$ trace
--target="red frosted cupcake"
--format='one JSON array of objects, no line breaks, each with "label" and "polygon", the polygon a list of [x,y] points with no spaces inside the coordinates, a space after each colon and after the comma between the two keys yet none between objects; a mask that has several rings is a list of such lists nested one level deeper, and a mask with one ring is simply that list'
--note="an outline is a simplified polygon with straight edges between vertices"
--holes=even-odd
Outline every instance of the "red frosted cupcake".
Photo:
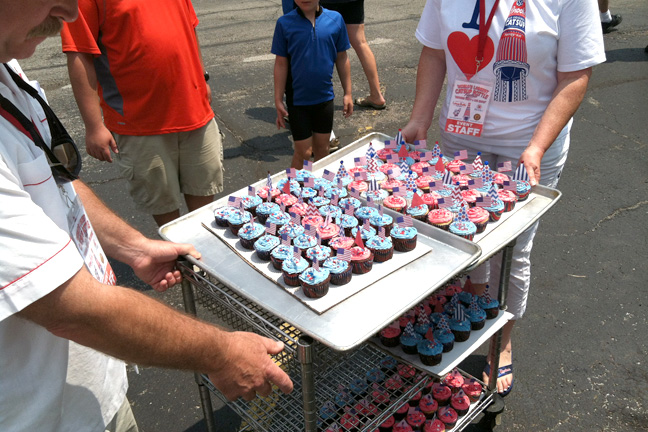
[{"label": "red frosted cupcake", "polygon": [[482,233],[485,229],[489,220],[490,216],[488,211],[481,207],[472,207],[468,209],[467,213],[469,220],[475,224],[476,228],[476,233]]},{"label": "red frosted cupcake", "polygon": [[397,196],[391,195],[386,198],[383,202],[384,206],[392,210],[402,213],[407,206],[407,202],[405,198],[401,196]]},{"label": "red frosted cupcake", "polygon": [[478,197],[481,197],[482,195],[481,193],[473,189],[465,189],[467,190],[462,190],[461,193],[463,199],[468,205],[470,207],[474,206]]},{"label": "red frosted cupcake", "polygon": [[394,179],[388,179],[380,184],[381,189],[383,189],[391,193],[394,187],[399,187],[399,188],[404,186],[404,182],[400,180]]},{"label": "red frosted cupcake", "polygon": [[456,159],[451,161],[446,165],[446,169],[450,171],[455,174],[459,174],[460,172],[460,167],[465,166],[465,163],[458,159]]},{"label": "red frosted cupcake", "polygon": [[510,181],[510,177],[507,175],[503,173],[499,172],[494,172],[493,175],[493,182],[501,188],[503,187],[503,183],[506,181]]},{"label": "red frosted cupcake", "polygon": [[452,393],[451,389],[443,383],[438,382],[433,384],[431,391],[433,398],[437,401],[439,406],[444,406],[449,404]]},{"label": "red frosted cupcake", "polygon": [[392,149],[384,148],[377,151],[377,155],[381,160],[386,161],[388,155],[394,155],[396,154]]},{"label": "red frosted cupcake", "polygon": [[464,383],[464,378],[459,371],[455,368],[443,378],[443,383],[450,388],[453,394],[457,393],[462,387]]},{"label": "red frosted cupcake", "polygon": [[406,419],[407,423],[410,425],[413,431],[420,431],[424,423],[425,423],[426,417],[418,408],[413,408],[409,410]]},{"label": "red frosted cupcake", "polygon": [[415,171],[418,176],[423,176],[423,169],[425,168],[429,168],[432,166],[426,161],[418,161],[420,162],[416,162],[410,166],[410,168],[414,173]]},{"label": "red frosted cupcake", "polygon": [[468,397],[463,390],[459,390],[459,391],[451,397],[451,407],[456,411],[458,416],[462,416],[468,413],[470,405],[470,401]]},{"label": "red frosted cupcake", "polygon": [[427,420],[424,425],[423,428],[423,432],[445,432],[446,430],[445,424],[440,420],[438,419],[435,419],[431,420]]},{"label": "red frosted cupcake", "polygon": [[395,423],[395,420],[393,416],[390,416],[381,424],[378,427],[379,432],[391,432],[393,427]]},{"label": "red frosted cupcake", "polygon": [[352,272],[356,274],[363,274],[368,273],[372,269],[373,263],[373,255],[368,248],[363,248],[356,246],[351,249],[351,258]]},{"label": "red frosted cupcake", "polygon": [[477,380],[473,378],[463,384],[462,388],[463,392],[467,395],[471,403],[475,403],[478,402],[481,395],[483,391],[483,387]]},{"label": "red frosted cupcake", "polygon": [[428,222],[432,225],[447,231],[449,230],[449,227],[454,218],[454,214],[448,210],[443,208],[432,210],[428,213],[427,218]]},{"label": "red frosted cupcake", "polygon": [[284,205],[286,209],[286,211],[293,205],[298,202],[298,198],[291,194],[290,194],[283,193],[276,197],[275,198],[275,202],[280,205]]},{"label": "red frosted cupcake", "polygon": [[458,413],[450,406],[440,407],[437,413],[437,418],[445,424],[446,430],[452,429],[456,424],[458,417]]},{"label": "red frosted cupcake", "polygon": [[399,338],[402,330],[398,327],[390,327],[383,328],[380,332],[380,339],[382,344],[387,347],[395,347],[399,345]]},{"label": "red frosted cupcake", "polygon": [[428,206],[429,210],[433,210],[438,208],[438,198],[440,198],[440,196],[435,192],[431,192],[427,193],[424,193],[421,197],[422,201]]},{"label": "red frosted cupcake", "polygon": [[388,172],[397,168],[399,168],[399,166],[395,164],[391,163],[383,163],[379,168],[380,171],[386,175],[388,175]]},{"label": "red frosted cupcake", "polygon": [[433,419],[436,412],[438,408],[438,403],[431,394],[427,394],[423,396],[419,403],[419,408],[424,415],[428,419]]},{"label": "red frosted cupcake", "polygon": [[317,225],[317,231],[320,236],[323,245],[328,245],[329,240],[333,238],[333,237],[337,237],[340,233],[340,228],[337,224],[330,223],[326,225]]},{"label": "red frosted cupcake", "polygon": [[368,186],[366,182],[361,180],[356,180],[358,181],[353,181],[347,186],[348,190],[350,190],[354,189],[359,192],[364,192],[368,190]]},{"label": "red frosted cupcake", "polygon": [[502,190],[498,190],[498,197],[503,201],[504,205],[504,210],[505,212],[513,210],[514,206],[517,201],[517,195],[513,191],[509,190],[505,190],[501,189]]},{"label": "red frosted cupcake", "polygon": [[405,421],[407,420],[401,420],[392,428],[393,432],[412,432],[413,430],[411,426]]},{"label": "red frosted cupcake", "polygon": [[410,407],[409,404],[405,403],[404,404],[400,406],[394,414],[394,417],[397,422],[405,421],[406,423],[406,417]]}]

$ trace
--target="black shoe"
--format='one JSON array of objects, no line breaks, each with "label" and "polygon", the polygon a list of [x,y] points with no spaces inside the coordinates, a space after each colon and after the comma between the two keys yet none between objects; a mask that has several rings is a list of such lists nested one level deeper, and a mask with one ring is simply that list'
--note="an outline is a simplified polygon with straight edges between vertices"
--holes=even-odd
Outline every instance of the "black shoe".
[{"label": "black shoe", "polygon": [[613,14],[610,22],[602,22],[602,30],[604,34],[610,33],[617,26],[622,22],[622,16],[618,14]]}]

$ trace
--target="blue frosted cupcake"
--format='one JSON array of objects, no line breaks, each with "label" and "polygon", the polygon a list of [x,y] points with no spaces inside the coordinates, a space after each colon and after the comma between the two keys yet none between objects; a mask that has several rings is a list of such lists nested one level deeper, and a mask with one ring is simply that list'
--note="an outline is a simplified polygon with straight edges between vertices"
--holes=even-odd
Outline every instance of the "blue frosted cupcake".
[{"label": "blue frosted cupcake", "polygon": [[394,222],[393,217],[385,213],[381,216],[380,214],[370,217],[369,221],[371,226],[378,232],[380,227],[383,227],[385,230],[385,236],[389,236]]},{"label": "blue frosted cupcake", "polygon": [[382,238],[378,235],[374,235],[366,241],[365,246],[370,249],[374,256],[374,262],[384,262],[392,258],[394,249],[391,238],[389,237]]},{"label": "blue frosted cupcake", "polygon": [[273,235],[265,234],[255,241],[254,248],[259,258],[265,261],[269,261],[271,251],[280,244],[279,238]]},{"label": "blue frosted cupcake", "polygon": [[330,247],[320,245],[316,245],[307,249],[305,255],[305,257],[311,264],[316,258],[318,262],[323,262],[327,259],[332,256],[332,252]]},{"label": "blue frosted cupcake", "polygon": [[416,248],[417,240],[417,229],[413,227],[399,227],[397,226],[391,229],[390,235],[393,241],[394,249],[401,252],[407,252],[411,251]]},{"label": "blue frosted cupcake", "polygon": [[307,260],[300,256],[296,258],[292,255],[284,260],[282,264],[282,268],[284,283],[289,286],[295,287],[300,286],[300,281],[299,277],[301,273],[309,267]]},{"label": "blue frosted cupcake", "polygon": [[462,342],[468,340],[470,335],[471,327],[470,321],[464,316],[463,318],[455,314],[449,321],[449,325],[450,329],[453,333],[457,342]]},{"label": "blue frosted cupcake", "polygon": [[479,330],[483,328],[485,324],[486,316],[486,312],[482,308],[478,306],[476,298],[470,305],[470,306],[467,310],[467,317],[470,322],[471,326],[471,330]]},{"label": "blue frosted cupcake", "polygon": [[442,352],[448,352],[452,350],[454,345],[455,337],[451,330],[442,328],[434,330],[433,335],[436,341],[442,344]]},{"label": "blue frosted cupcake", "polygon": [[280,237],[285,234],[292,239],[294,239],[301,235],[305,232],[305,228],[300,224],[296,224],[291,221],[280,227],[277,231],[277,236]]},{"label": "blue frosted cupcake", "polygon": [[331,187],[325,189],[324,196],[329,199],[333,199],[333,195],[337,195],[339,199],[340,198],[344,198],[348,196],[348,191],[344,188],[339,188],[335,186],[331,186]]},{"label": "blue frosted cupcake", "polygon": [[379,383],[385,380],[385,373],[379,368],[373,368],[366,372],[366,380],[370,383]]},{"label": "blue frosted cupcake", "polygon": [[[290,179],[290,191],[296,195],[297,196],[298,196],[301,189],[301,187],[299,183],[296,179]],[[288,179],[286,178],[283,179],[279,180],[276,186],[280,191],[283,191],[283,189]]]},{"label": "blue frosted cupcake", "polygon": [[347,261],[339,259],[340,258],[330,257],[323,263],[323,267],[327,268],[330,271],[331,277],[330,283],[339,286],[347,284],[351,280],[352,274],[352,269],[350,265]]},{"label": "blue frosted cupcake", "polygon": [[531,187],[529,182],[527,181],[521,180],[517,180],[516,183],[516,188],[515,193],[518,197],[518,201],[523,201],[527,199],[530,193]]},{"label": "blue frosted cupcake", "polygon": [[458,221],[456,220],[451,223],[449,227],[449,231],[454,234],[472,241],[476,232],[476,226],[473,222],[467,221]]},{"label": "blue frosted cupcake", "polygon": [[256,207],[262,203],[262,199],[258,196],[257,195],[251,196],[252,195],[247,195],[241,199],[243,206],[245,210],[250,212],[254,217],[256,214]]},{"label": "blue frosted cupcake", "polygon": [[352,228],[351,231],[351,236],[349,237],[355,238],[357,234],[358,230],[360,230],[360,234],[363,241],[364,242],[365,242],[369,239],[377,235],[377,233],[375,229],[369,226],[366,230],[363,226],[357,226],[359,227]]},{"label": "blue frosted cupcake", "polygon": [[492,201],[491,206],[485,207],[483,208],[489,212],[489,221],[494,222],[499,221],[501,217],[504,210],[504,204],[502,200],[498,199]]},{"label": "blue frosted cupcake", "polygon": [[381,189],[371,190],[362,193],[361,196],[368,200],[370,200],[376,204],[382,204],[383,202],[389,195],[388,191]]},{"label": "blue frosted cupcake", "polygon": [[306,179],[309,178],[314,177],[314,176],[311,171],[309,171],[305,169],[301,169],[296,171],[295,179],[298,183],[303,184]]},{"label": "blue frosted cupcake", "polygon": [[358,226],[358,219],[353,216],[345,214],[341,214],[337,220],[336,219],[336,223],[344,232],[344,236],[350,236],[352,229]]},{"label": "blue frosted cupcake", "polygon": [[474,295],[466,291],[462,291],[457,294],[458,301],[464,306],[466,307],[470,306],[471,303],[473,299]]},{"label": "blue frosted cupcake", "polygon": [[271,252],[270,257],[272,263],[275,269],[282,270],[283,261],[293,256],[293,247],[281,244],[274,248]]},{"label": "blue frosted cupcake", "polygon": [[340,207],[329,204],[324,206],[319,207],[319,211],[321,216],[325,218],[326,218],[327,214],[329,214],[331,218],[331,219],[335,219],[337,217],[342,215],[342,210]]},{"label": "blue frosted cupcake", "polygon": [[499,302],[497,299],[491,298],[487,291],[486,293],[478,298],[478,305],[485,311],[487,319],[492,319],[497,317],[499,312]]},{"label": "blue frosted cupcake", "polygon": [[309,187],[305,187],[301,189],[301,196],[304,201],[306,201],[316,196],[318,192],[314,189]]},{"label": "blue frosted cupcake", "polygon": [[359,199],[352,197],[347,197],[342,199],[338,201],[338,203],[341,208],[345,208],[348,205],[352,206],[355,209],[359,208],[363,205]]},{"label": "blue frosted cupcake", "polygon": [[321,177],[315,177],[314,180],[314,184],[313,188],[318,191],[322,189],[326,190],[326,188],[333,186],[333,183]]},{"label": "blue frosted cupcake", "polygon": [[231,231],[234,235],[238,235],[239,229],[245,224],[253,221],[253,215],[249,212],[238,209],[237,210],[227,215],[227,220]]},{"label": "blue frosted cupcake", "polygon": [[330,204],[330,199],[327,198],[322,196],[316,196],[312,198],[311,198],[310,202],[314,205],[319,208],[320,207],[325,206]]},{"label": "blue frosted cupcake", "polygon": [[237,211],[236,207],[226,206],[222,206],[214,209],[214,216],[216,224],[221,227],[228,227],[229,225],[227,220],[227,216],[233,212]]},{"label": "blue frosted cupcake", "polygon": [[290,222],[290,218],[289,214],[280,210],[271,212],[266,221],[275,224],[278,230],[284,225]]},{"label": "blue frosted cupcake", "polygon": [[307,234],[302,234],[293,239],[293,245],[298,247],[301,251],[303,256],[305,256],[306,250],[318,244],[316,238]]},{"label": "blue frosted cupcake", "polygon": [[[330,271],[326,268],[321,267],[317,270],[311,267],[301,272],[298,278],[300,284],[306,297],[313,298],[320,298],[327,294],[329,289],[329,283],[331,278]],[[285,274],[284,279],[285,281]]]},{"label": "blue frosted cupcake", "polygon": [[356,378],[350,383],[349,388],[352,394],[359,395],[360,395],[366,391],[368,387],[368,383],[362,378]]},{"label": "blue frosted cupcake", "polygon": [[255,212],[256,212],[256,216],[260,224],[265,224],[266,221],[269,215],[274,212],[280,210],[280,206],[273,202],[268,202],[264,201],[256,207]]},{"label": "blue frosted cupcake", "polygon": [[255,222],[251,222],[243,225],[238,231],[238,236],[242,246],[246,249],[250,250],[254,249],[254,244],[260,237],[264,235],[265,231],[265,226]]},{"label": "blue frosted cupcake", "polygon": [[437,365],[441,362],[443,349],[443,345],[437,341],[433,341],[426,339],[424,339],[417,343],[417,348],[420,360],[425,365],[429,366],[433,366]]},{"label": "blue frosted cupcake", "polygon": [[415,206],[411,206],[407,208],[406,213],[407,214],[418,220],[425,221],[428,213],[429,213],[429,208],[426,204],[422,204],[422,205]]},{"label": "blue frosted cupcake", "polygon": [[423,338],[422,336],[414,331],[413,326],[411,322],[407,324],[400,337],[400,343],[402,348],[405,353],[410,354],[417,354],[418,350],[417,345]]},{"label": "blue frosted cupcake", "polygon": [[355,210],[355,216],[362,224],[365,220],[369,219],[374,216],[378,216],[379,214],[378,210],[376,208],[367,206],[363,206]]}]

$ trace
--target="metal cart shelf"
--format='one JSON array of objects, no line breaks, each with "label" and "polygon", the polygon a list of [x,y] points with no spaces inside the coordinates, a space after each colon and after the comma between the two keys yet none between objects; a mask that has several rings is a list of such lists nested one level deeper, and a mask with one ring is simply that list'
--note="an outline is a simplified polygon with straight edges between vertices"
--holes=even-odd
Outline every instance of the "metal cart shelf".
[{"label": "metal cart shelf", "polygon": [[[560,195],[558,191],[536,186],[532,191],[529,202],[471,242],[417,221],[418,227],[426,233],[425,240],[431,242],[435,254],[424,255],[320,315],[316,313],[251,268],[222,242],[201,226],[215,207],[226,201],[226,197],[160,228],[160,236],[172,241],[193,243],[204,255],[200,261],[188,257],[178,263],[184,275],[183,290],[186,311],[196,314],[196,300],[233,329],[251,331],[284,342],[286,349],[273,359],[293,378],[295,389],[289,396],[276,391],[268,397],[256,399],[252,402],[236,401],[229,404],[244,420],[242,430],[287,431],[302,423],[307,432],[318,430],[318,408],[325,402],[333,399],[340,385],[346,385],[372,368],[378,367],[380,359],[385,355],[378,347],[365,343],[382,328],[453,278],[485,261],[499,251],[504,250],[502,273],[507,276],[510,270],[510,256],[516,237],[535,222],[556,202]],[[359,430],[372,431],[414,394],[424,387],[429,379],[438,372],[420,368],[415,378],[408,382],[408,390],[390,393],[392,403],[377,415],[363,417]],[[315,176],[325,168],[332,170],[339,160],[352,161],[354,156],[361,156],[370,141],[379,149],[389,137],[374,132],[316,163],[314,169]],[[215,430],[211,409],[210,392],[225,400],[204,375],[196,374],[208,431]],[[454,430],[460,430],[491,403],[495,394],[494,381],[484,396],[457,425]],[[508,317],[489,326],[498,357],[502,327]],[[454,357],[453,367],[491,336],[478,338],[459,355]],[[500,302],[504,309],[508,277],[501,277]],[[395,281],[409,288],[394,296],[393,289]],[[285,172],[273,176],[273,184],[285,176]],[[255,186],[262,186],[265,181],[259,181]],[[401,359],[402,364],[409,364],[407,359]],[[415,283],[402,284],[404,279]],[[379,300],[389,298],[389,302]]]}]

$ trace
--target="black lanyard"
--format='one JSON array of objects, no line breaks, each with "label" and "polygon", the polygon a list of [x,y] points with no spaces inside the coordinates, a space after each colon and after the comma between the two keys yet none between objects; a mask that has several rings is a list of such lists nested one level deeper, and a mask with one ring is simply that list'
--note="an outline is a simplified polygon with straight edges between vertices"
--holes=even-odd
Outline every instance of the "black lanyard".
[{"label": "black lanyard", "polygon": [[[0,115],[4,117],[18,129],[32,139],[35,144],[45,152],[53,172],[57,180],[66,181],[77,180],[81,167],[81,159],[76,145],[56,115],[33,87],[26,82],[6,64],[4,65],[15,84],[39,102],[46,116],[52,138],[51,147],[47,145],[31,119],[26,116],[12,103],[0,94]],[[52,150],[59,145],[63,145],[63,150],[73,154],[74,158],[73,166],[66,166],[60,162]]]}]

